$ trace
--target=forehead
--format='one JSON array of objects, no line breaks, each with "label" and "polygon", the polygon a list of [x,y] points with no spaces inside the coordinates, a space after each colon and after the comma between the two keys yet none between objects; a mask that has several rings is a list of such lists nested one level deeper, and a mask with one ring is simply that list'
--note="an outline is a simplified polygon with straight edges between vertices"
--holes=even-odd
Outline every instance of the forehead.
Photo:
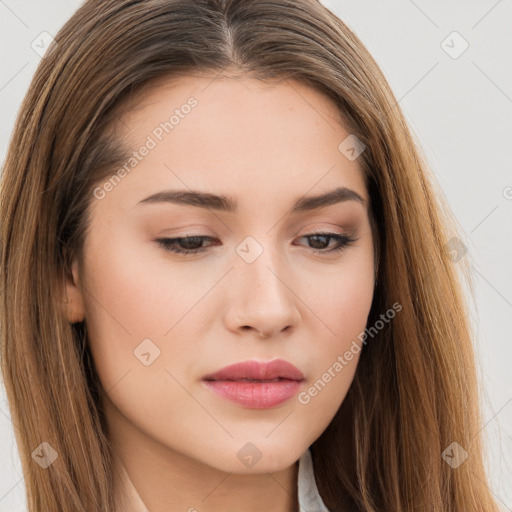
[{"label": "forehead", "polygon": [[362,171],[357,160],[351,162],[339,149],[340,143],[350,135],[334,102],[313,88],[294,80],[266,83],[254,78],[214,77],[184,77],[170,81],[161,80],[140,92],[120,118],[119,133],[129,150],[127,157],[146,148],[121,184],[109,196],[109,200],[125,201],[133,207],[143,197],[167,188],[206,190],[216,194],[223,194],[254,202],[266,197],[289,195],[295,199],[311,190],[315,194],[341,186],[356,190],[362,197],[367,198]]}]

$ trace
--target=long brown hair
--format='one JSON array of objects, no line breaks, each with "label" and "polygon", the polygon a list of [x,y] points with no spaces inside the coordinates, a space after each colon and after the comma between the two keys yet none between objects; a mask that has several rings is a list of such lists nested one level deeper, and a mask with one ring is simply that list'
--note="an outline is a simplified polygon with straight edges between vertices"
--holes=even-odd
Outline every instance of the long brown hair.
[{"label": "long brown hair", "polygon": [[[203,73],[213,76],[227,70],[266,81],[296,79],[325,94],[336,104],[347,127],[367,147],[359,158],[370,196],[379,261],[378,278],[368,323],[373,326],[390,304],[399,303],[403,309],[364,346],[353,383],[333,421],[311,447],[319,491],[330,510],[496,512],[484,468],[477,381],[471,333],[462,285],[470,277],[464,257],[456,263],[447,248],[460,238],[459,229],[412,136],[400,108],[382,72],[356,35],[323,5],[314,0],[88,0],[64,25],[38,68],[20,110],[3,169],[1,189],[1,365],[25,477],[29,512],[114,510],[112,452],[99,397],[99,384],[88,348],[86,322],[70,324],[65,315],[63,284],[73,258],[81,256],[94,187],[112,174],[124,157],[120,141],[113,135],[120,104],[156,80]],[[469,456],[456,468],[442,454],[453,442],[456,450]],[[34,451],[47,457],[58,456],[45,470],[35,462]]]}]

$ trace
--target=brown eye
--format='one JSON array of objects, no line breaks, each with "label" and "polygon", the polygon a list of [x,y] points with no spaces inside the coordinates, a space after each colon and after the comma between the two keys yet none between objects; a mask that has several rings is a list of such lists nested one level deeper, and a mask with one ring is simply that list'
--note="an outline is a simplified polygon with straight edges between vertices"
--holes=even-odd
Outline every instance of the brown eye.
[{"label": "brown eye", "polygon": [[[348,236],[339,234],[329,233],[314,233],[316,234],[306,235],[300,238],[306,238],[310,240],[311,248],[316,249],[312,252],[319,253],[328,253],[340,251],[357,240]],[[337,241],[338,244],[328,250],[329,244],[332,240]]]},{"label": "brown eye", "polygon": [[209,240],[215,240],[214,238],[206,236],[191,236],[187,237],[172,238],[158,239],[157,241],[161,247],[170,252],[181,254],[187,254],[191,253],[193,254],[201,252],[205,249],[202,242]]}]

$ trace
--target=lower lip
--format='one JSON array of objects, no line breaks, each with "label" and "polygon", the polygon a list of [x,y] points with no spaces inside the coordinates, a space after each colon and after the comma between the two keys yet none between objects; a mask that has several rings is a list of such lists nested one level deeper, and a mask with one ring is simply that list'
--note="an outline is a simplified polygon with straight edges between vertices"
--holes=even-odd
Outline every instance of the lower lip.
[{"label": "lower lip", "polygon": [[283,403],[296,395],[301,385],[301,381],[284,379],[279,381],[269,382],[229,381],[203,381],[207,387],[221,396],[231,401],[252,409],[263,409],[275,407]]}]

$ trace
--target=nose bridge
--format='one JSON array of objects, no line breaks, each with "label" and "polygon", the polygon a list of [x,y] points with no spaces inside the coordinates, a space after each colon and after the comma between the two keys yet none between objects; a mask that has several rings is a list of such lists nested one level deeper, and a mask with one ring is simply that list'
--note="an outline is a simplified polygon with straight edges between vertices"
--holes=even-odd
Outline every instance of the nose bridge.
[{"label": "nose bridge", "polygon": [[245,239],[236,249],[241,261],[237,262],[240,278],[250,287],[252,286],[258,293],[262,292],[268,294],[270,299],[277,298],[286,298],[288,291],[283,281],[285,276],[279,274],[287,274],[287,272],[283,272],[283,255],[279,253],[271,236],[260,236],[257,238],[250,236]]},{"label": "nose bridge", "polygon": [[277,332],[297,322],[298,316],[294,295],[290,289],[289,280],[291,279],[282,254],[277,247],[272,236],[261,236],[257,238],[250,236],[237,246],[237,258],[235,276],[235,289],[233,307],[236,311],[237,327],[250,326],[262,332]]}]

